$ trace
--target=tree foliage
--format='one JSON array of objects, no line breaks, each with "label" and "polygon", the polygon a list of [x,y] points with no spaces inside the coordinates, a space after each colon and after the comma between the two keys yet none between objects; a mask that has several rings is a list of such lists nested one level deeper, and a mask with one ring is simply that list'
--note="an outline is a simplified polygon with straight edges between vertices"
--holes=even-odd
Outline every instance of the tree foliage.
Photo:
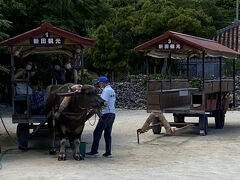
[{"label": "tree foliage", "polygon": [[11,28],[11,22],[5,19],[1,13],[0,15],[0,40],[2,40],[7,38],[10,36],[6,33],[5,33],[7,30]]},{"label": "tree foliage", "polygon": [[[177,0],[166,1],[162,0],[157,1],[153,0],[139,1],[141,0],[129,1],[113,0],[115,1],[108,1],[114,10],[112,16],[104,21],[97,29],[90,29],[89,34],[97,39],[97,45],[90,51],[91,59],[95,65],[99,65],[109,67],[112,69],[123,69],[130,68],[131,61],[136,61],[136,57],[131,50],[135,46],[159,35],[166,31],[171,30],[208,38],[212,38],[216,31],[216,27],[213,20],[219,15],[222,9],[221,7],[217,7],[216,1],[211,1],[201,0],[203,1],[187,0],[183,1]],[[217,9],[216,14],[209,14],[206,12],[210,12],[210,7]]]},{"label": "tree foliage", "polygon": [[230,24],[235,19],[235,0],[141,0],[49,0],[0,0],[0,38],[4,39],[8,37],[7,35],[13,36],[22,33],[38,26],[44,22],[48,22],[59,27],[87,37],[95,38],[97,43],[95,47],[87,51],[87,58],[95,68],[99,68],[103,67],[117,71],[126,70],[130,71],[134,69],[138,63],[143,65],[143,57],[136,54],[131,50],[135,46],[159,35],[166,31],[171,30],[208,38],[212,38],[216,30]]}]

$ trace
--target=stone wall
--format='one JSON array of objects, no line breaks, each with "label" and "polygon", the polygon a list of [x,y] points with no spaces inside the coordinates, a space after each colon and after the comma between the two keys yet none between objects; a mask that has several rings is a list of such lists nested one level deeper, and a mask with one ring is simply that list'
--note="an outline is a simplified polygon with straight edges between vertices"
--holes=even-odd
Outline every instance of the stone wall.
[{"label": "stone wall", "polygon": [[[141,75],[132,75],[130,76],[128,81],[127,82],[123,82],[113,83],[112,85],[116,92],[117,96],[116,106],[117,108],[130,109],[134,110],[135,109],[146,109],[146,105],[147,101],[146,96],[146,81],[148,77],[147,75],[143,75],[139,74]],[[240,106],[240,76],[236,76],[236,106]],[[233,96],[231,93],[230,95],[230,102],[232,102],[232,98]]]},{"label": "stone wall", "polygon": [[125,82],[120,82],[112,84],[113,87],[116,92],[117,97],[116,106],[117,108],[132,109],[132,110],[137,109],[146,109],[146,83],[147,76],[145,75],[132,75],[129,77],[129,81]]},{"label": "stone wall", "polygon": [[[235,89],[236,87],[235,92],[235,98],[237,108],[239,105],[240,107],[240,76],[236,76],[236,84]],[[230,102],[232,102],[232,98],[233,96],[231,93],[230,95]]]}]

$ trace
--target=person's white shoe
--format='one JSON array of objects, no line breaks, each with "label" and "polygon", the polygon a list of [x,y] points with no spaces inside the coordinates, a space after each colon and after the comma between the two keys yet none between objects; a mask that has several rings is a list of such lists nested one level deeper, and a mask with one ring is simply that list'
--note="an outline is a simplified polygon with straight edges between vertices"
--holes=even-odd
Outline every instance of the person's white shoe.
[{"label": "person's white shoe", "polygon": [[112,154],[105,153],[101,156],[108,158],[112,158]]},{"label": "person's white shoe", "polygon": [[98,157],[99,155],[100,154],[96,153],[89,152],[85,154],[85,157]]}]

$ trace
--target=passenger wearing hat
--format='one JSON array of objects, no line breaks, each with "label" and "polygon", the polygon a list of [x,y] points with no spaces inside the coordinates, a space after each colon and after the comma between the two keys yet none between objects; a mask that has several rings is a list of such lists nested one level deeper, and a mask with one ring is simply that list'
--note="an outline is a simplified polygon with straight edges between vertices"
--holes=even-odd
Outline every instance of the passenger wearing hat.
[{"label": "passenger wearing hat", "polygon": [[98,150],[99,144],[102,134],[103,130],[104,132],[105,146],[105,153],[102,155],[105,157],[112,157],[111,150],[111,144],[112,140],[111,136],[112,128],[115,118],[115,106],[116,96],[115,92],[110,85],[108,78],[104,76],[100,76],[97,81],[98,85],[101,89],[103,89],[101,94],[100,96],[106,101],[106,105],[102,110],[102,115],[98,122],[98,123],[93,133],[93,141],[91,149],[92,150],[85,155],[89,157],[93,157],[98,155]]}]

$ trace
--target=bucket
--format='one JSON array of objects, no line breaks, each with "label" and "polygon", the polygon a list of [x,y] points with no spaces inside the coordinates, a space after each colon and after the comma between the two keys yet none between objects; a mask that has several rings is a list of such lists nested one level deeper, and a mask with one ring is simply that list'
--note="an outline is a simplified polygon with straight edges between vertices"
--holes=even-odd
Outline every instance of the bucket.
[{"label": "bucket", "polygon": [[80,148],[79,146],[80,152],[80,154],[83,156],[81,157],[85,157],[86,151],[86,144],[88,143],[84,142],[80,142]]}]

